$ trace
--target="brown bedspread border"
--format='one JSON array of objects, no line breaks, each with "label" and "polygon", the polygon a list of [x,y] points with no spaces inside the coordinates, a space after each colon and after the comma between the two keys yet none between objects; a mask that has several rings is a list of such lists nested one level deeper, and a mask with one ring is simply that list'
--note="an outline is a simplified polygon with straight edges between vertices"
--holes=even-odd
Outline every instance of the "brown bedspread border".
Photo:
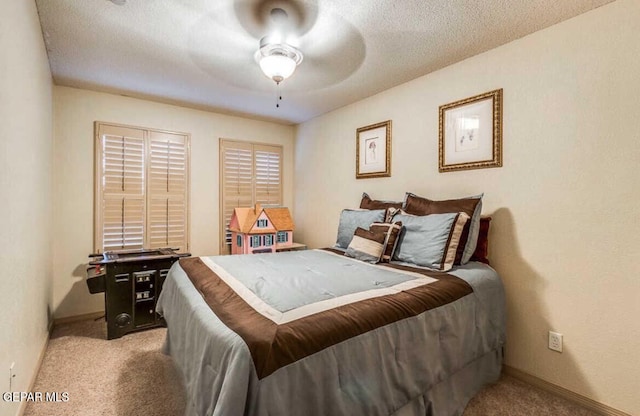
[{"label": "brown bedspread border", "polygon": [[[386,264],[382,266],[411,271],[436,279],[435,282],[389,295],[358,301],[314,314],[279,325],[257,312],[228,286],[222,279],[198,257],[179,259],[180,265],[196,288],[202,295],[206,303],[221,321],[244,340],[250,351],[258,378],[262,379],[282,367],[334,345],[380,327],[408,318],[416,316],[427,311],[460,299],[473,291],[469,284],[463,280],[447,273],[427,270],[394,264]],[[343,253],[332,249],[326,249],[335,253]]]}]

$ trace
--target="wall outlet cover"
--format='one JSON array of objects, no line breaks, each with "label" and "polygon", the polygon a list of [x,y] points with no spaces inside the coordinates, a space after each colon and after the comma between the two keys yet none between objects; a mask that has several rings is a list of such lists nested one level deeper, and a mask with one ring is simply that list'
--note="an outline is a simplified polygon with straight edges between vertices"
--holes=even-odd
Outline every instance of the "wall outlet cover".
[{"label": "wall outlet cover", "polygon": [[555,351],[560,352],[564,351],[563,350],[563,335],[559,333],[551,331],[549,331],[548,348]]}]

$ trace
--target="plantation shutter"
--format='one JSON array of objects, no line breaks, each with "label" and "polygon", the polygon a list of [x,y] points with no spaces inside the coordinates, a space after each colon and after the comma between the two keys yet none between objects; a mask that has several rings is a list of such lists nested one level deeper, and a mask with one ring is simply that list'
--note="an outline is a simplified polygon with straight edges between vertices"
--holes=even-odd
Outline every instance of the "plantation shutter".
[{"label": "plantation shutter", "polygon": [[254,206],[256,202],[266,206],[277,206],[282,205],[282,147],[220,139],[220,165],[221,169],[220,182],[221,204],[220,215],[221,245],[220,250],[222,254],[230,253],[231,235],[229,225],[234,208]]},{"label": "plantation shutter", "polygon": [[282,204],[281,167],[281,157],[282,153],[281,148],[271,146],[255,145],[254,148],[255,172],[255,202],[259,203],[263,206],[278,206]]},{"label": "plantation shutter", "polygon": [[183,135],[151,131],[148,143],[148,202],[149,206],[147,219],[148,239],[148,248],[168,247],[179,248],[183,251],[188,250],[187,229],[187,218],[188,160],[187,137]]},{"label": "plantation shutter", "polygon": [[251,206],[253,199],[253,164],[252,145],[248,143],[234,142],[222,140],[220,148],[221,170],[221,223],[222,236],[221,253],[229,253],[231,241],[231,234],[229,230],[229,223],[235,207]]},{"label": "plantation shutter", "polygon": [[142,128],[126,127],[96,122],[96,149],[94,250],[98,252],[114,250],[169,247],[180,248],[182,252],[188,250],[189,135],[156,131]]},{"label": "plantation shutter", "polygon": [[96,159],[102,174],[96,177],[98,187],[101,191],[96,201],[98,207],[96,215],[99,219],[96,223],[95,234],[100,243],[95,246],[105,250],[129,249],[142,248],[144,244],[145,202],[144,194],[145,174],[145,151],[144,132],[136,129],[113,127],[106,129],[102,125],[98,135],[97,147],[99,155]]}]

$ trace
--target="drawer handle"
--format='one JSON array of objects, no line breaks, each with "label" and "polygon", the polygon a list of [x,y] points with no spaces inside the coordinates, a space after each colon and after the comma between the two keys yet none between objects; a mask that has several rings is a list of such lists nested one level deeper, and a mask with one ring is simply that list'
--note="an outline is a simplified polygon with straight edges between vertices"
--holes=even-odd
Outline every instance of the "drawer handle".
[{"label": "drawer handle", "polygon": [[129,274],[118,274],[120,275],[115,275],[115,282],[118,283],[129,282]]}]

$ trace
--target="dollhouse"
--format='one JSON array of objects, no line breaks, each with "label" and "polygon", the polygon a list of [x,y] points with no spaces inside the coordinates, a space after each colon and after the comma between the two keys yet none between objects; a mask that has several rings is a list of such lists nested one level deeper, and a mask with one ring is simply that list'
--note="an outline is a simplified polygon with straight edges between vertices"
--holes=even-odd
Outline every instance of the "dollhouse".
[{"label": "dollhouse", "polygon": [[255,207],[249,207],[235,208],[230,221],[231,241],[231,254],[273,253],[277,249],[289,247],[293,244],[293,231],[295,227],[289,211],[287,207],[267,208],[262,208],[260,204],[256,204]]}]

